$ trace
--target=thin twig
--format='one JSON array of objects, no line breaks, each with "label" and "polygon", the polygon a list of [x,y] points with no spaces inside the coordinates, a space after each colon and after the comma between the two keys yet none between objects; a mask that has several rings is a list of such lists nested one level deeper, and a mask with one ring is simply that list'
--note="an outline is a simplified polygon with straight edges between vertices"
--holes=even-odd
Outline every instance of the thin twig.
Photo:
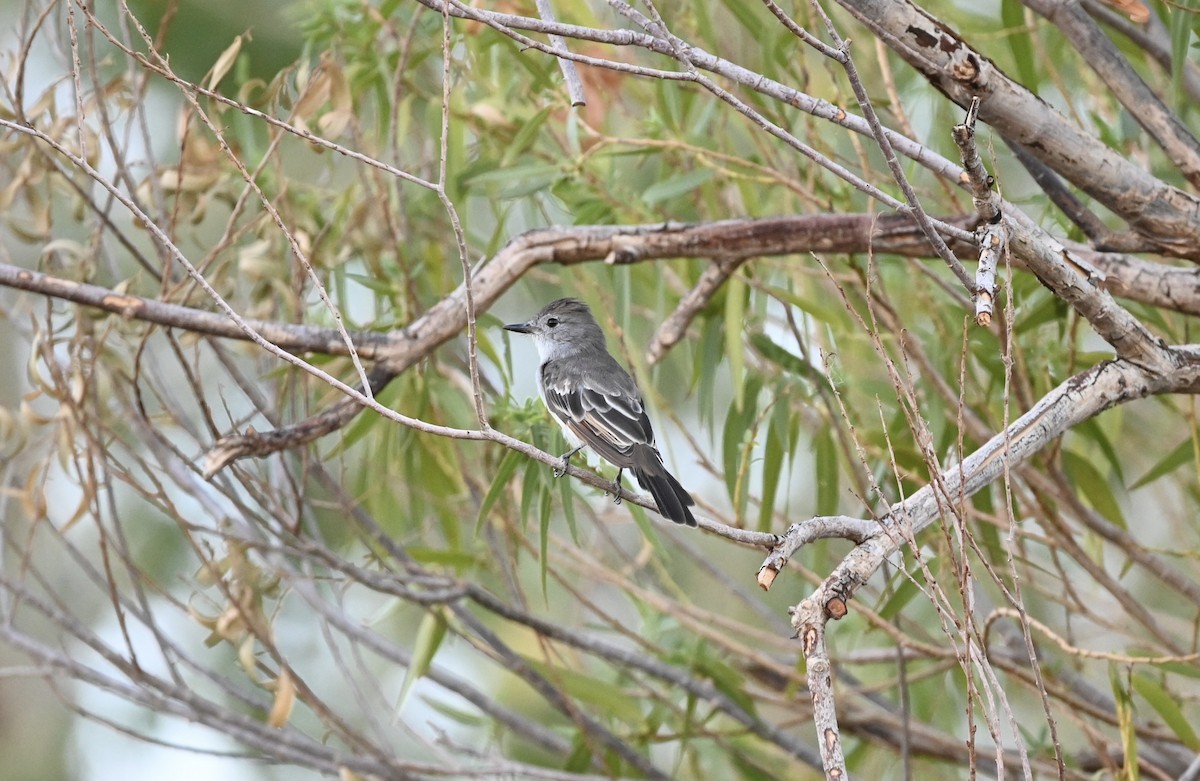
[{"label": "thin twig", "polygon": [[472,272],[465,235],[455,206],[447,193],[451,99],[451,63],[452,59],[450,15],[447,7],[442,16],[442,52],[443,56],[438,175],[436,193],[451,223],[463,277],[463,281],[460,287],[464,294],[463,298],[468,344],[468,361],[476,418],[482,431],[490,430],[481,390],[476,327],[476,303],[473,289]]},{"label": "thin twig", "polygon": [[[586,105],[586,98],[583,87],[583,83],[574,60],[558,56],[557,60],[567,88],[568,96],[572,106],[581,107]],[[539,15],[543,20],[553,23],[557,22],[550,0],[536,0],[536,7]],[[548,37],[552,49],[556,52],[561,53],[567,52],[566,43],[561,36],[551,33]]]},{"label": "thin twig", "polygon": [[977,268],[975,282],[975,320],[977,325],[985,327],[991,323],[996,285],[995,278],[1000,257],[1007,249],[1007,230],[1002,221],[1001,200],[992,188],[994,178],[986,172],[975,141],[975,125],[980,102],[976,96],[971,103],[963,123],[953,126],[952,133],[955,143],[959,148],[974,206],[981,219],[979,231],[979,264]]},{"label": "thin twig", "polygon": [[921,227],[938,256],[943,260],[969,293],[976,293],[976,283],[943,239],[922,206],[916,192],[911,185],[898,160],[889,135],[882,126],[851,56],[849,42],[842,38],[818,1],[810,0],[810,5],[823,20],[828,34],[836,47],[844,56],[839,61],[844,69],[857,101],[894,179],[903,193],[907,207],[904,212],[912,215]]}]

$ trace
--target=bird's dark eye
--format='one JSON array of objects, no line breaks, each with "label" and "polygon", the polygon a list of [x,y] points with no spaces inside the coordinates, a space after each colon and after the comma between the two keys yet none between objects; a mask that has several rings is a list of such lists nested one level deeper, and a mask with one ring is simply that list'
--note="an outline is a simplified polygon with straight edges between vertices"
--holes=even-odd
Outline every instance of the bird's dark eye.
[{"label": "bird's dark eye", "polygon": [[546,322],[547,327],[552,328],[556,327],[559,323],[559,320],[557,318],[551,317]]}]

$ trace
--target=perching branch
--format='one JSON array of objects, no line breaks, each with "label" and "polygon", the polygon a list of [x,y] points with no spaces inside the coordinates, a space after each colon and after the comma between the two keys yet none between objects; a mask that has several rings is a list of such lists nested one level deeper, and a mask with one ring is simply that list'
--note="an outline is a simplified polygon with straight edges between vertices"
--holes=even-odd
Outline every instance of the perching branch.
[{"label": "perching branch", "polygon": [[[1000,478],[1006,466],[1010,469],[1020,465],[1070,429],[1112,407],[1149,396],[1175,393],[1200,394],[1200,344],[1172,348],[1169,353],[1173,369],[1162,374],[1122,359],[1103,362],[1063,382],[1028,411],[959,464],[951,467],[909,498],[892,506],[878,520],[879,528],[866,542],[860,543],[806,601],[818,605],[827,619],[845,616],[850,598],[905,541],[943,516],[947,509]],[[779,545],[763,563],[762,569],[778,571],[806,537],[803,524],[790,528]],[[774,577],[760,573],[759,582],[769,585]]]}]

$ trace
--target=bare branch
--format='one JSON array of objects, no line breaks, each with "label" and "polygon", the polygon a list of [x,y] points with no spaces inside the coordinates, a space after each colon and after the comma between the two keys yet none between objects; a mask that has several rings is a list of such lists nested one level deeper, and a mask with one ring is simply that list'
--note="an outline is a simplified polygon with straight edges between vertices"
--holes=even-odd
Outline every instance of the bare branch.
[{"label": "bare branch", "polygon": [[1116,303],[1089,271],[1089,264],[1081,259],[1073,259],[1063,246],[1035,225],[1015,220],[1006,208],[1004,219],[1012,251],[1048,288],[1078,311],[1115,350],[1119,356],[1159,372],[1166,372],[1173,367],[1174,359],[1161,339],[1155,336],[1126,310]]},{"label": "bare branch", "polygon": [[[1132,15],[1122,16],[1099,0],[1081,0],[1089,14],[1115,29],[1148,54],[1164,71],[1171,72],[1173,67],[1171,35],[1156,12],[1152,11],[1144,4],[1138,3],[1139,11],[1145,14],[1146,19],[1134,19]],[[1200,101],[1200,64],[1185,59],[1180,68],[1183,86],[1194,101]]]},{"label": "bare branch", "polygon": [[993,313],[993,301],[996,287],[995,276],[999,260],[1007,249],[1007,231],[1003,225],[1000,198],[992,189],[993,180],[984,167],[975,142],[975,123],[979,106],[979,98],[972,99],[964,122],[953,127],[952,132],[955,142],[959,147],[974,205],[981,219],[979,261],[976,277],[975,292],[975,317],[977,325],[984,326],[990,324]]},{"label": "bare branch", "polygon": [[1159,145],[1192,186],[1200,187],[1200,144],[1184,124],[1138,75],[1117,47],[1103,32],[1078,2],[1062,2],[1047,0],[1021,0],[1025,5],[1050,20],[1079,53],[1081,61],[1096,72],[1130,114]]},{"label": "bare branch", "polygon": [[[702,758],[726,774],[786,775],[806,764],[842,776],[858,762],[892,761],[910,776],[935,759],[974,775],[1119,776],[1135,746],[1144,775],[1178,779],[1192,758],[1184,737],[1149,709],[1123,709],[1150,676],[1190,719],[1196,709],[1195,682],[1164,664],[1101,684],[1109,665],[1191,661],[1198,586],[1187,549],[1163,545],[1197,503],[1187,479],[1200,361],[1185,315],[1200,314],[1200,271],[1142,253],[1196,254],[1200,201],[1167,185],[1197,157],[1165,98],[1194,81],[1195,66],[1169,62],[1179,43],[1155,16],[1138,28],[1085,0],[1095,18],[1130,36],[1117,89],[1158,91],[1151,142],[1095,131],[1116,104],[1112,89],[1064,95],[1075,126],[1032,96],[1069,83],[1055,58],[1038,56],[1016,86],[983,55],[1052,30],[1041,21],[966,45],[955,30],[956,9],[937,19],[904,0],[842,0],[870,29],[843,15],[830,47],[813,36],[829,6],[777,3],[698,8],[609,0],[565,25],[553,0],[508,13],[505,3],[421,0],[311,17],[302,60],[261,83],[230,69],[232,45],[199,84],[178,74],[176,6],[148,28],[124,2],[106,19],[78,3],[26,2],[0,91],[1,288],[11,288],[5,327],[29,347],[0,403],[0,543],[0,643],[26,658],[14,675],[37,675],[72,715],[177,749],[135,715],[144,710],[224,733],[239,744],[224,760],[277,762],[333,777],[578,779],[673,776]],[[657,524],[599,498],[611,480],[581,465],[554,482],[555,436],[542,410],[510,387],[514,346],[490,327],[502,297],[577,293],[609,305],[627,352],[646,350],[667,402],[692,385],[667,435],[689,449],[704,535]],[[977,109],[1035,177],[999,200],[973,136]],[[962,166],[919,142],[908,120],[949,106],[928,84],[973,108],[956,132]],[[744,577],[758,563],[764,590],[785,568],[814,593],[792,612],[796,644],[778,606]],[[825,634],[853,601],[863,629],[849,650]],[[57,79],[33,96],[27,66],[44,52],[60,59]],[[131,703],[133,717],[81,704],[74,685]],[[1054,236],[1054,205],[1085,232],[1089,247]],[[161,87],[180,110],[173,133],[147,99]],[[347,301],[381,332],[338,332]],[[1000,254],[1015,272],[1005,306],[994,305]],[[850,56],[849,30],[879,61],[880,77]],[[894,56],[900,50],[926,79],[892,79]],[[1123,523],[1150,496],[1159,527]],[[928,697],[945,697],[953,717],[927,721]],[[1159,400],[1100,420],[1102,410],[1154,394]],[[1156,587],[1180,595],[1166,610],[1146,596]],[[1095,364],[1096,336],[1110,343],[1117,359]],[[973,329],[963,288],[981,288]],[[1070,9],[1077,30],[1098,36],[1097,25]],[[936,258],[979,259],[949,273]],[[865,201],[900,213],[850,213]]]},{"label": "bare branch", "polygon": [[[569,58],[559,56],[557,59],[564,78],[571,106],[581,107],[586,105],[586,96],[584,92],[583,85],[574,61]],[[536,0],[536,5],[539,16],[544,20],[551,23],[556,23],[553,8],[549,0]],[[548,36],[551,46],[557,54],[562,54],[568,50],[562,36],[552,34]]]},{"label": "bare branch", "polygon": [[[225,315],[138,296],[91,284],[55,277],[39,272],[0,263],[0,286],[31,292],[76,303],[116,314],[129,321],[139,321],[227,339],[248,340],[246,332]],[[348,355],[347,347],[337,330],[309,325],[246,319],[246,324],[262,337],[283,349],[299,353],[316,353],[339,356]],[[359,353],[366,359],[379,359],[392,355],[397,341],[405,338],[402,333],[389,334],[359,331],[350,335]]]},{"label": "bare branch", "polygon": [[[1046,395],[1031,409],[956,466],[952,467],[906,500],[893,505],[880,520],[881,530],[850,553],[809,599],[821,608],[828,618],[839,618],[846,613],[848,600],[904,541],[941,517],[948,505],[970,496],[999,477],[1005,468],[1019,465],[1074,426],[1114,406],[1145,397],[1169,393],[1200,394],[1200,345],[1171,349],[1176,368],[1163,375],[1124,360],[1105,361],[1071,378]],[[795,551],[790,530],[768,561],[777,562],[781,551],[785,560]],[[798,536],[803,526],[794,527]]]},{"label": "bare branch", "polygon": [[973,96],[981,97],[980,117],[1008,140],[1022,144],[1047,165],[1125,219],[1164,252],[1200,261],[1200,199],[1166,184],[1064,118],[1026,88],[1011,79],[951,29],[908,0],[839,0],[840,4],[874,32],[937,88],[965,109]]},{"label": "bare branch", "polygon": [[827,779],[843,779],[848,778],[837,714],[836,702],[833,691],[832,668],[825,639],[826,621],[823,614],[807,601],[793,609],[792,620],[801,642],[808,672],[809,689],[813,705],[813,715],[823,767]]},{"label": "bare branch", "polygon": [[1070,251],[1100,269],[1104,273],[1105,287],[1115,295],[1161,308],[1191,315],[1200,315],[1200,271],[1194,267],[1181,268],[1139,258],[1129,254],[1097,252],[1089,248],[1076,245],[1068,245]]},{"label": "bare branch", "polygon": [[[681,53],[692,67],[715,74],[784,104],[867,137],[874,137],[866,120],[824,100],[818,99],[742,66],[706,52],[703,48],[689,44],[677,50],[667,39],[623,29],[609,30],[564,24],[551,24],[539,19],[472,8],[455,0],[451,0],[451,15],[483,22],[506,34],[516,30],[525,30],[617,46],[635,46],[670,57]],[[956,181],[961,171],[958,166],[924,146],[898,133],[884,129],[895,150],[942,177]],[[686,73],[646,69],[610,60],[582,57],[573,53],[556,53],[547,45],[522,37],[521,42],[555,55],[598,66],[655,78],[694,81],[694,77]],[[627,3],[615,0],[611,4],[633,18],[640,16]],[[440,13],[442,4],[437,0],[417,0]]]},{"label": "bare branch", "polygon": [[718,259],[705,269],[697,283],[680,301],[673,312],[664,320],[657,330],[647,350],[647,362],[652,365],[662,360],[670,349],[682,340],[689,326],[698,313],[705,307],[744,261],[739,259],[727,260]]},{"label": "bare branch", "polygon": [[900,163],[869,98],[850,52],[849,43],[842,38],[817,0],[810,0],[810,5],[824,21],[828,35],[843,56],[840,61],[859,105],[895,182],[899,185],[908,207],[907,212],[913,215],[938,255],[943,260],[969,293],[978,294],[976,284],[958,259],[938,234],[921,204]]},{"label": "bare branch", "polygon": [[[806,217],[753,220],[733,220],[697,225],[621,226],[538,230],[516,238],[471,276],[475,307],[485,311],[512,285],[536,265],[552,262],[565,265],[602,260],[613,265],[680,256],[735,258],[793,253],[810,250],[845,251],[843,247],[874,247],[876,251],[909,252],[926,244],[909,218],[898,216],[880,218],[864,215],[848,219],[840,215],[815,215]],[[402,330],[406,338],[393,340],[391,353],[376,355],[393,374],[400,374],[465,328],[465,289],[461,285]],[[305,432],[237,435],[217,444],[223,456],[212,463],[227,464],[229,455],[243,454],[266,455],[282,446],[293,447],[332,431],[324,425],[301,424]],[[358,402],[347,398],[327,420],[348,422]]]},{"label": "bare branch", "polygon": [[870,519],[863,519],[844,516],[816,517],[792,524],[781,536],[781,545],[775,547],[760,566],[756,579],[763,590],[769,590],[778,574],[795,551],[809,543],[821,539],[840,538],[862,544],[880,532],[880,522]]}]

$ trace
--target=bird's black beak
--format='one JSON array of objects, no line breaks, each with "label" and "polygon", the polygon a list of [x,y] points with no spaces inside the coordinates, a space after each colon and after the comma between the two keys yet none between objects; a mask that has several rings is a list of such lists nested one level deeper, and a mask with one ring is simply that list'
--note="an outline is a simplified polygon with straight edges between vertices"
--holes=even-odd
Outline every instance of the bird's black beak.
[{"label": "bird's black beak", "polygon": [[525,334],[529,334],[533,332],[533,328],[527,323],[516,323],[512,324],[508,324],[503,326],[504,329],[514,332]]}]

